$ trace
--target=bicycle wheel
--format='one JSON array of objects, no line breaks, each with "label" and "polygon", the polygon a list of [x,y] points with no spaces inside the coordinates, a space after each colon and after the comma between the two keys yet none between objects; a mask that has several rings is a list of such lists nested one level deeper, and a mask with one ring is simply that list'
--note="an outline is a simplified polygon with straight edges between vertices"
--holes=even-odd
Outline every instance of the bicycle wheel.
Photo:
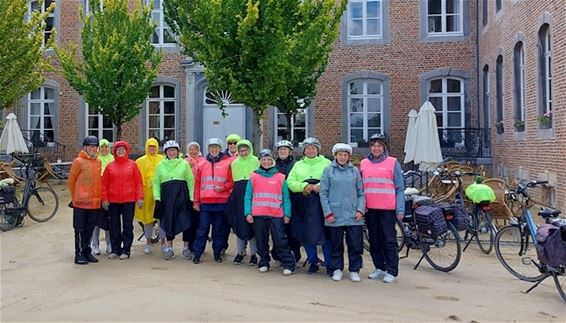
[{"label": "bicycle wheel", "polygon": [[405,236],[404,229],[405,223],[404,225],[401,221],[397,220],[396,223],[396,234],[398,246],[398,250],[399,252],[402,251],[405,246]]},{"label": "bicycle wheel", "polygon": [[554,272],[552,275],[557,289],[564,302],[566,302],[566,273],[564,268],[563,268],[561,273]]},{"label": "bicycle wheel", "polygon": [[368,230],[366,225],[364,223],[363,228],[363,245],[364,249],[368,252],[370,251],[369,236]]},{"label": "bicycle wheel", "polygon": [[503,227],[496,235],[495,238],[495,249],[497,258],[505,268],[514,276],[524,281],[533,282],[539,281],[543,275],[535,263],[537,256],[534,244],[531,240],[527,229],[521,230],[520,226],[514,225]]},{"label": "bicycle wheel", "polygon": [[477,230],[476,240],[481,250],[485,254],[490,254],[493,248],[493,243],[495,236],[495,229],[493,225],[491,216],[489,213],[480,209],[478,210],[477,219],[478,223],[476,228]]},{"label": "bicycle wheel", "polygon": [[430,265],[437,270],[448,272],[456,268],[461,258],[461,247],[459,234],[455,228],[451,223],[447,223],[448,227],[447,232],[438,237],[434,241],[426,239],[420,243],[421,249]]},{"label": "bicycle wheel", "polygon": [[58,196],[51,187],[38,187],[33,190],[30,195],[27,207],[27,213],[33,221],[42,222],[46,222],[54,217],[58,209],[59,205]]}]

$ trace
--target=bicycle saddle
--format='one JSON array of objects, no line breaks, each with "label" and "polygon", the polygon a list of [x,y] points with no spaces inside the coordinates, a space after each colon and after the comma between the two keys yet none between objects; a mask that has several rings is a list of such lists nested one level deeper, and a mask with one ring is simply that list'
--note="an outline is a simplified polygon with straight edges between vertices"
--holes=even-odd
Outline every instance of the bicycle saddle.
[{"label": "bicycle saddle", "polygon": [[538,215],[544,218],[544,219],[548,218],[552,218],[557,217],[560,213],[561,215],[561,211],[550,208],[544,208],[539,211]]}]

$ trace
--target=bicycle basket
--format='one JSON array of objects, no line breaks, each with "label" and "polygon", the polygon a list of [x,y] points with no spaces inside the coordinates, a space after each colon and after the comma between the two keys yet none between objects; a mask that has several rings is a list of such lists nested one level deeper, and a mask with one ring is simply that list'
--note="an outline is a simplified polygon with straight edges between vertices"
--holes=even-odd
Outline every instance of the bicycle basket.
[{"label": "bicycle basket", "polygon": [[0,204],[5,204],[14,202],[16,198],[16,189],[11,186],[8,186],[0,188]]}]

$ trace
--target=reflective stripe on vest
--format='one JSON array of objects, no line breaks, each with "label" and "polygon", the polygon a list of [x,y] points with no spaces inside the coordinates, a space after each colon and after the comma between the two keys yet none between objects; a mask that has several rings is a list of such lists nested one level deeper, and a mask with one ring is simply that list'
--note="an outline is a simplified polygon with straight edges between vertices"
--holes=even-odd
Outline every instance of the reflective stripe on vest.
[{"label": "reflective stripe on vest", "polygon": [[394,181],[394,171],[397,160],[392,157],[387,157],[385,160],[379,163],[373,163],[367,159],[362,160],[360,167],[360,170],[362,174],[363,186],[366,199],[366,206],[371,209],[392,210],[396,210],[396,193]]},{"label": "reflective stripe on vest", "polygon": [[201,172],[201,179],[200,194],[201,198],[228,198],[230,194],[230,191],[224,191],[219,193],[214,190],[218,187],[224,187],[225,182],[227,181],[230,163],[226,160],[222,160],[218,162],[213,164],[206,160],[199,165]]},{"label": "reflective stripe on vest", "polygon": [[252,216],[262,216],[283,217],[283,193],[282,191],[285,178],[284,174],[278,173],[271,177],[265,177],[256,173],[252,173],[250,180],[252,184],[253,191],[252,200]]}]

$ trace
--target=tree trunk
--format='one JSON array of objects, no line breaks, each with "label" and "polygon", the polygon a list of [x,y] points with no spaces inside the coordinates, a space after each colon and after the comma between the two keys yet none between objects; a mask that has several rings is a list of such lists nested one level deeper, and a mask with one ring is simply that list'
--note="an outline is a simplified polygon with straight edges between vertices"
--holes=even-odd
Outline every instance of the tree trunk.
[{"label": "tree trunk", "polygon": [[116,123],[115,126],[116,124],[117,132],[116,137],[116,141],[120,141],[122,136],[122,123]]},{"label": "tree trunk", "polygon": [[287,124],[286,122],[287,134],[287,138],[283,138],[293,142],[294,145],[294,137],[292,132],[291,119],[292,121],[293,112],[289,111],[287,111],[286,114],[285,113]]},{"label": "tree trunk", "polygon": [[259,151],[263,148],[262,133],[263,133],[262,128],[262,115],[257,115],[257,113],[254,113],[254,136],[253,140],[254,150],[259,153]]}]

